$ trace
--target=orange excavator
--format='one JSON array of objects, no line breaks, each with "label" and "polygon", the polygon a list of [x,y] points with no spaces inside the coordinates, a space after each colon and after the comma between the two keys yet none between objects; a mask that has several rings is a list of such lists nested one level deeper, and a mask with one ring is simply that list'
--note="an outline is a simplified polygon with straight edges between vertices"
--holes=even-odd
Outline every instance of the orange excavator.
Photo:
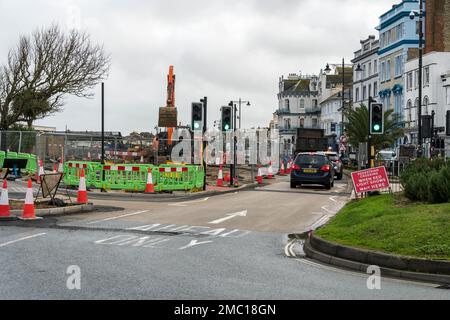
[{"label": "orange excavator", "polygon": [[[167,97],[167,107],[170,108],[175,108],[175,80],[174,67],[170,65],[169,70],[168,78]],[[172,143],[173,127],[169,127],[171,128],[168,128],[168,144],[171,145]]]}]

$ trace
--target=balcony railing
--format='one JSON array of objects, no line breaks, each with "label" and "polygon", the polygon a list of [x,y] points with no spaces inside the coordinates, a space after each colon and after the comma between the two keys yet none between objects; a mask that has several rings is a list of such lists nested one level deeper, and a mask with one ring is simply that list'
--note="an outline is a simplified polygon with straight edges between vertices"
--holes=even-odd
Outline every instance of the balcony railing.
[{"label": "balcony railing", "polygon": [[300,128],[309,129],[321,129],[319,125],[312,125],[308,126],[280,126],[279,125],[278,130],[283,131],[294,131]]}]

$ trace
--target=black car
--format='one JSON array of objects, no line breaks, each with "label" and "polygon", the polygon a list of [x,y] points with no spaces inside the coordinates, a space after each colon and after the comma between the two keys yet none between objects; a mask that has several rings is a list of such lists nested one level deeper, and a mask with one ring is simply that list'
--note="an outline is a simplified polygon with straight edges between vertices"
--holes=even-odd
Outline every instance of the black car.
[{"label": "black car", "polygon": [[333,166],[329,158],[325,154],[313,153],[299,153],[296,157],[292,169],[290,179],[290,187],[295,189],[298,185],[307,184],[316,184],[325,186],[326,189],[331,189],[334,185],[334,178],[335,174]]}]

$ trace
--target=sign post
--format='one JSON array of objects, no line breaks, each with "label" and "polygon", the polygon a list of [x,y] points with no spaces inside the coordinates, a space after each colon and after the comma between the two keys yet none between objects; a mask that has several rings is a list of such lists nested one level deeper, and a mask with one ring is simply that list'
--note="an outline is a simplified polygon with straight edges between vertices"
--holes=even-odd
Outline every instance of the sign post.
[{"label": "sign post", "polygon": [[356,195],[356,197],[358,193],[363,193],[385,189],[389,189],[390,185],[385,166],[380,167],[372,168],[351,173],[354,188]]}]

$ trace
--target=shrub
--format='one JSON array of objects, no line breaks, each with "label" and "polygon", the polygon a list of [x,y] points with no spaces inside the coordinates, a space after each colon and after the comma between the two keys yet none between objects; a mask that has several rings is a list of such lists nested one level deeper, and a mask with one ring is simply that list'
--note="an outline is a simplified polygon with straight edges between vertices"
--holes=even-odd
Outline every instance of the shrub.
[{"label": "shrub", "polygon": [[429,182],[428,175],[423,172],[419,172],[410,176],[406,182],[405,180],[405,196],[412,200],[427,201],[429,192],[428,191],[428,186]]},{"label": "shrub", "polygon": [[431,175],[429,180],[428,201],[432,203],[444,203],[450,200],[450,170],[448,166],[444,166],[438,171],[434,171]]}]

